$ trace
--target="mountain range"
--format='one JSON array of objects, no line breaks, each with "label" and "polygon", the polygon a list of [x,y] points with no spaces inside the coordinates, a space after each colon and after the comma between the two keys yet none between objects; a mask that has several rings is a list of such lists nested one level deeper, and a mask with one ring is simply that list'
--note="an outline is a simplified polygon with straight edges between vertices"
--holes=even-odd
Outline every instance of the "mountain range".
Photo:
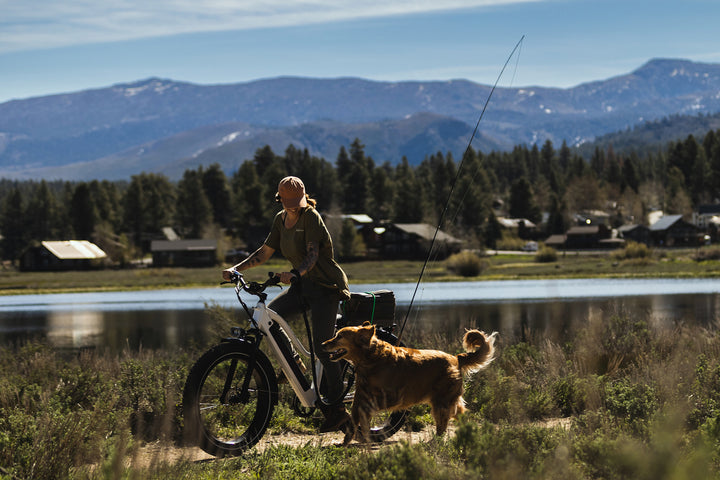
[{"label": "mountain range", "polygon": [[412,165],[439,151],[461,157],[487,102],[487,106],[472,145],[477,151],[507,150],[518,144],[542,143],[549,139],[555,144],[579,145],[594,138],[674,115],[712,114],[720,111],[720,65],[676,59],[653,59],[631,73],[563,89],[542,87],[496,88],[488,102],[492,87],[462,80],[383,82],[352,78],[331,79],[283,77],[226,85],[200,85],[155,78],[97,89],[17,100],[0,104],[0,178],[95,179],[126,179],[141,171],[162,173],[177,180],[186,169],[217,162],[229,172],[267,144],[280,155],[290,144],[333,162],[342,146],[348,147],[356,137],[365,145],[365,153],[379,163],[397,164],[404,155]]}]

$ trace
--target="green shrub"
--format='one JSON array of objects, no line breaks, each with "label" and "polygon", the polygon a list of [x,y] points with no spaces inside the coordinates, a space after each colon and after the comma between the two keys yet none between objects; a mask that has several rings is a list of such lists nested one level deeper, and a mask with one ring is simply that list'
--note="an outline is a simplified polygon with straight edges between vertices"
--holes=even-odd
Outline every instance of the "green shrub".
[{"label": "green shrub", "polygon": [[578,439],[574,444],[574,456],[579,466],[588,478],[601,478],[605,479],[616,478],[637,479],[641,466],[646,460],[645,454],[642,443],[624,434],[618,436],[599,431]]},{"label": "green shrub", "polygon": [[695,369],[695,378],[691,387],[691,391],[689,396],[690,402],[690,412],[688,416],[688,422],[693,428],[697,428],[704,424],[706,420],[714,418],[720,414],[720,366],[715,359],[712,363],[706,355],[701,353],[698,357]]},{"label": "green shrub", "polygon": [[538,420],[549,417],[552,413],[554,409],[554,403],[550,393],[540,388],[528,388],[525,392],[522,403],[523,409],[530,420]]},{"label": "green shrub", "polygon": [[491,368],[475,376],[468,386],[464,396],[469,410],[492,422],[507,422],[514,423],[524,421],[528,418],[522,408],[522,393],[523,387],[516,376],[507,375],[500,369]]},{"label": "green shrub", "polygon": [[65,478],[72,467],[95,461],[101,457],[106,433],[98,430],[98,414],[91,410],[80,409],[71,411],[54,410],[50,408],[39,414],[30,414],[20,409],[3,409],[0,413],[0,444],[0,466],[11,466],[11,472],[19,478]]},{"label": "green shrub", "polygon": [[555,380],[552,384],[552,391],[555,404],[563,416],[567,417],[584,412],[586,408],[588,395],[588,380],[579,378],[574,374],[570,374]]},{"label": "green shrub", "polygon": [[556,456],[556,452],[561,448],[565,434],[560,429],[539,427],[530,425],[516,426],[494,426],[486,423],[479,425],[466,415],[459,420],[454,439],[451,440],[451,445],[455,450],[457,455],[482,478],[542,478],[541,473],[546,469],[546,464]]},{"label": "green shrub", "polygon": [[185,381],[191,361],[184,354],[180,355],[165,351],[155,352],[141,352],[121,361],[121,389],[120,403],[131,410],[131,424],[135,433],[145,440],[154,440],[160,438],[178,438],[180,433],[181,417],[180,405]]},{"label": "green shrub", "polygon": [[611,259],[616,261],[638,259],[650,259],[652,256],[652,252],[648,246],[642,243],[632,241],[628,241],[623,248],[611,252]]},{"label": "green shrub", "polygon": [[496,242],[496,250],[522,250],[522,248],[527,242],[527,240],[524,240],[511,233],[507,230],[503,230],[502,236],[503,237]]},{"label": "green shrub", "polygon": [[557,251],[551,247],[543,245],[538,251],[535,256],[535,261],[541,263],[549,263],[557,261],[558,257]]},{"label": "green shrub", "polygon": [[487,268],[488,264],[474,253],[467,251],[462,251],[449,257],[446,262],[448,270],[463,277],[474,277],[479,275]]},{"label": "green shrub", "polygon": [[636,429],[639,428],[638,432],[642,432],[646,421],[649,420],[658,407],[658,402],[654,387],[650,385],[634,382],[626,378],[622,378],[606,385],[604,395],[605,407],[611,414],[630,423],[632,428]]},{"label": "green shrub", "polygon": [[522,365],[529,362],[534,363],[540,362],[542,358],[542,355],[539,349],[535,346],[527,342],[520,342],[510,345],[503,349],[503,362],[512,365]]},{"label": "green shrub", "polygon": [[651,423],[645,436],[637,436],[612,426],[612,421],[603,414],[581,415],[579,423],[589,423],[581,429],[575,432],[572,447],[572,455],[577,466],[583,473],[583,478],[622,478],[642,480],[670,479],[685,480],[718,478],[717,459],[713,461],[711,449],[707,440],[701,436],[690,440],[682,421],[682,415],[671,414]]},{"label": "green shrub", "polygon": [[621,359],[625,364],[635,362],[638,358],[642,358],[645,353],[650,353],[652,339],[648,324],[645,320],[641,319],[633,318],[627,314],[619,313],[611,317],[607,323],[607,330],[602,338],[601,343],[608,356]]},{"label": "green shrub", "polygon": [[698,249],[696,253],[693,255],[693,259],[698,262],[714,260],[720,260],[720,247],[714,246],[716,247],[711,247]]},{"label": "green shrub", "polygon": [[622,312],[610,317],[607,321],[591,320],[585,328],[580,331],[572,346],[573,361],[585,372],[599,375],[612,374],[618,370],[634,365],[647,355],[652,353],[652,339],[648,325],[645,320],[632,317]]},{"label": "green shrub", "polygon": [[342,478],[350,480],[365,480],[369,478],[388,480],[425,479],[443,479],[472,478],[468,476],[459,476],[436,458],[422,444],[412,444],[402,441],[399,445],[388,448],[378,455],[361,455],[356,457],[343,468],[338,469],[335,476],[328,478]]}]

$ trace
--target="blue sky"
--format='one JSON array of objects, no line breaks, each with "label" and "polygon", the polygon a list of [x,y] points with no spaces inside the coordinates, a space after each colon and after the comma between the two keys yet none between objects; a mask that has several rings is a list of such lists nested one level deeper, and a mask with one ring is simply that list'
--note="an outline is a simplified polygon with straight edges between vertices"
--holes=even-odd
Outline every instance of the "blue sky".
[{"label": "blue sky", "polygon": [[513,46],[525,35],[521,50],[501,80],[500,86],[543,86],[564,88],[628,73],[652,58],[681,58],[720,64],[719,1],[713,0],[217,0],[0,0],[0,101],[103,87],[153,77],[204,84],[233,83],[286,75],[329,78],[354,77],[385,81],[466,79],[484,84],[493,84]]}]

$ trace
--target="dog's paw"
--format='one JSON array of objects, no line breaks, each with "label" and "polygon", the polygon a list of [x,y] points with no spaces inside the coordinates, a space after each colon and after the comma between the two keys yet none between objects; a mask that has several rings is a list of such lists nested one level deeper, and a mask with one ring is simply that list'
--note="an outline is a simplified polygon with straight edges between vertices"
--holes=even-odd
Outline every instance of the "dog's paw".
[{"label": "dog's paw", "polygon": [[371,443],[368,436],[363,435],[361,431],[359,430],[355,433],[354,438],[354,440],[359,443],[363,444],[367,444]]},{"label": "dog's paw", "polygon": [[[340,446],[347,447],[352,441],[355,435],[353,434],[355,433],[349,424],[347,424],[345,433],[342,444],[340,444]],[[350,430],[346,429],[350,427]]]}]

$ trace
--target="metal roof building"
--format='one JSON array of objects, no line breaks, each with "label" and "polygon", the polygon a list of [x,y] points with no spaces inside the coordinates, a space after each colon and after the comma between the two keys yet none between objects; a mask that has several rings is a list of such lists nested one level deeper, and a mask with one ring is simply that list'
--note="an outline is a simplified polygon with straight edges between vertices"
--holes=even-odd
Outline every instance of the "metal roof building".
[{"label": "metal roof building", "polygon": [[103,260],[107,258],[107,254],[95,244],[86,240],[66,240],[62,241],[43,241],[26,249],[20,257],[20,269],[25,271],[34,270],[38,271],[61,270],[81,270],[102,266]]}]

